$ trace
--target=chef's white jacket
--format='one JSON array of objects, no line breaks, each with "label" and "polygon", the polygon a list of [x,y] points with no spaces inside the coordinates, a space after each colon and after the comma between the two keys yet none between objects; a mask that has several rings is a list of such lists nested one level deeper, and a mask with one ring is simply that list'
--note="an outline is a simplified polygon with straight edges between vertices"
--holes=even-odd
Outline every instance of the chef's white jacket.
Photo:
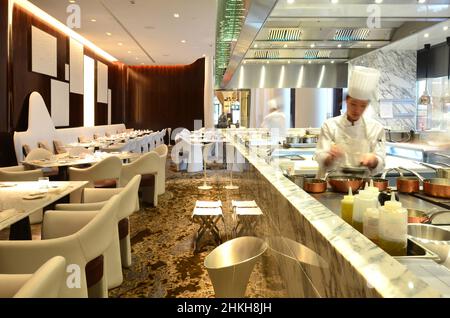
[{"label": "chef's white jacket", "polygon": [[[329,119],[322,125],[320,134],[314,158],[319,164],[319,169],[317,177],[322,178],[325,176],[326,172],[337,169],[341,166],[355,166],[359,165],[360,156],[365,153],[374,153],[378,159],[378,165],[370,171],[372,176],[382,172],[385,166],[386,151],[385,150],[385,132],[383,126],[377,121],[367,118],[362,117],[357,121],[352,124],[347,118],[347,113],[343,115]],[[324,162],[325,161],[333,144],[337,145],[345,154],[341,160],[326,168]]]},{"label": "chef's white jacket", "polygon": [[279,135],[284,136],[286,133],[286,119],[285,114],[279,111],[275,111],[273,112],[268,114],[264,119],[262,125],[261,123],[261,128],[265,128],[278,130],[279,134]]}]

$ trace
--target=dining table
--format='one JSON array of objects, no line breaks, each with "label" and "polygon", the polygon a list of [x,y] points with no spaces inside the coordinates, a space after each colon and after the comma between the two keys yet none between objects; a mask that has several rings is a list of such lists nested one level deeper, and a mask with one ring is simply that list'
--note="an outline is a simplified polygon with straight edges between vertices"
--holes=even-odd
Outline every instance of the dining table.
[{"label": "dining table", "polygon": [[9,240],[31,240],[31,229],[29,216],[41,209],[45,209],[52,206],[57,202],[63,202],[73,192],[83,188],[89,183],[86,181],[56,181],[41,180],[37,181],[9,182],[0,182],[0,232],[10,226]]}]

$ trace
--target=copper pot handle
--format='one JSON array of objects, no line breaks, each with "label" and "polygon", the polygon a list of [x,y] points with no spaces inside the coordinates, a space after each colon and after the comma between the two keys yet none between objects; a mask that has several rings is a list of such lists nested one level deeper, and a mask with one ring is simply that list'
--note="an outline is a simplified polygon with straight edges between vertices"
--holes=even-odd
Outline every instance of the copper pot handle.
[{"label": "copper pot handle", "polygon": [[[431,213],[428,217],[428,220],[427,220],[422,223],[431,224],[432,224],[433,219],[438,215],[444,214],[446,213],[450,213],[450,210],[442,210],[444,211],[439,211]],[[443,225],[448,225],[446,224],[440,224]]]},{"label": "copper pot handle", "polygon": [[386,176],[389,171],[397,171],[397,172],[399,171],[395,168],[388,168],[390,169],[386,169],[383,173],[382,172],[381,179],[386,179]]},{"label": "copper pot handle", "polygon": [[403,167],[398,167],[399,170],[403,170],[407,171],[411,173],[417,177],[418,177],[421,182],[423,183],[424,179],[421,175],[414,171]]}]

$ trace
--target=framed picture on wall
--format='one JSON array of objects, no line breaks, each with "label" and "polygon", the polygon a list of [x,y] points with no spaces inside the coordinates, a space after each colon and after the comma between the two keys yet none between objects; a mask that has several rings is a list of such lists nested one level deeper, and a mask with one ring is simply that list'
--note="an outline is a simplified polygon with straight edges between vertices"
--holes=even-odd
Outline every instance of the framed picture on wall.
[{"label": "framed picture on wall", "polygon": [[32,43],[31,47],[32,63],[32,72],[34,72],[54,77],[57,77],[57,38],[45,32],[34,26],[32,26]]}]

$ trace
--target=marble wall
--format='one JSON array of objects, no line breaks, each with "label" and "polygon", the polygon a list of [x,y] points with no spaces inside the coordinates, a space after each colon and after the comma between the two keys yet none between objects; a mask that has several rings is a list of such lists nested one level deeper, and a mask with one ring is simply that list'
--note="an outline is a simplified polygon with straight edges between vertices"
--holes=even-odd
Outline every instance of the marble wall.
[{"label": "marble wall", "polygon": [[[416,114],[417,110],[416,101],[418,97],[416,95],[416,80],[417,52],[409,50],[389,50],[379,50],[359,57],[350,61],[349,68],[357,65],[375,68],[381,71],[381,77],[376,97],[372,102],[371,117],[379,121],[384,125],[390,127],[394,130],[408,130],[415,129],[416,125]],[[392,104],[393,108],[393,118],[384,118],[380,114],[380,103]]]}]

